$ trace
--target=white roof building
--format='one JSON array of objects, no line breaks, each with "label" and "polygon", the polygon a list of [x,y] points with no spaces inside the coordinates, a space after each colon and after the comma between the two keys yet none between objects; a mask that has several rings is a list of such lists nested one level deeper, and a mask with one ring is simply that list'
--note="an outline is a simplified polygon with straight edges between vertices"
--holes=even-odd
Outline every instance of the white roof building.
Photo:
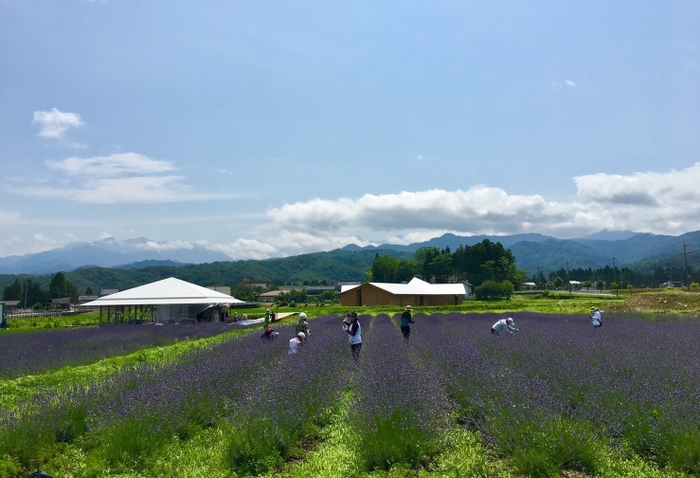
[{"label": "white roof building", "polygon": [[469,284],[464,282],[444,284],[432,284],[415,277],[408,283],[388,283],[374,282],[358,285],[341,285],[341,304],[346,305],[397,305],[401,306],[408,305],[443,305],[450,304],[455,305],[459,303],[470,294],[471,288]]},{"label": "white roof building", "polygon": [[210,308],[217,307],[217,318],[219,309],[235,304],[243,304],[244,302],[229,295],[172,277],[101,297],[95,300],[81,305],[85,307],[100,307],[101,316],[105,307],[107,311],[108,322],[112,312],[118,315],[128,314],[143,315],[145,309],[156,309],[154,320],[169,320],[196,319],[197,315]]}]

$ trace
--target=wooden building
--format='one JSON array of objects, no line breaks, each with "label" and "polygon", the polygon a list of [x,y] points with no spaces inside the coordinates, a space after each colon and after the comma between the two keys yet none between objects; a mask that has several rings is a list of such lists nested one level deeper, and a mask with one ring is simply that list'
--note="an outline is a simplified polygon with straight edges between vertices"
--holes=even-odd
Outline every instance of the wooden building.
[{"label": "wooden building", "polygon": [[460,304],[468,297],[471,290],[470,284],[461,282],[450,284],[434,284],[428,283],[418,278],[414,278],[409,283],[405,284],[372,282],[359,285],[343,286],[340,293],[341,304],[345,306],[364,306],[393,305],[401,307],[408,305],[419,306],[454,305]]}]

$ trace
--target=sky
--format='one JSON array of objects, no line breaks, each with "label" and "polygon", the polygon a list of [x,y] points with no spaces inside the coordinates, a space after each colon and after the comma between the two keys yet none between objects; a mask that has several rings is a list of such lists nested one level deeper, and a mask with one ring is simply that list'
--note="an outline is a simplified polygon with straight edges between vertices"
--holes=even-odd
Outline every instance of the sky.
[{"label": "sky", "polygon": [[228,254],[233,259],[264,259],[339,248],[347,245],[410,244],[451,232],[459,235],[539,233],[561,238],[581,237],[605,229],[676,235],[700,229],[700,15],[700,1],[505,1],[323,1],[0,0],[0,257],[34,253],[78,242],[146,237],[162,248],[202,246]]}]

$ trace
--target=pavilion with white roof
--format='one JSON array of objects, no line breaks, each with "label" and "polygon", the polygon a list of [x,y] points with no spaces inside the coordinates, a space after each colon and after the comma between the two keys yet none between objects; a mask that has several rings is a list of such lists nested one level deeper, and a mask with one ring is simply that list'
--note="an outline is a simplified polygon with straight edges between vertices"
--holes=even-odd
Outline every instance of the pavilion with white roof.
[{"label": "pavilion with white roof", "polygon": [[120,322],[138,318],[142,320],[148,317],[157,322],[189,320],[218,320],[223,311],[231,305],[245,303],[229,295],[172,277],[101,297],[96,300],[82,304],[83,307],[100,307],[100,322]]}]

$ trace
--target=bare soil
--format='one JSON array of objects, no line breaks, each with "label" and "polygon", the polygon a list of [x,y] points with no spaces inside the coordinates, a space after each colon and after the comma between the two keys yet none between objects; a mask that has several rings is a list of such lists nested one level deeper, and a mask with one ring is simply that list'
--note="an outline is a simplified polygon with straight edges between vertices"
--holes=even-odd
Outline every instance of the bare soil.
[{"label": "bare soil", "polygon": [[610,310],[621,312],[639,312],[662,313],[687,314],[695,314],[700,315],[700,293],[694,292],[669,291],[667,292],[659,292],[637,293],[633,294],[622,304],[609,307]]}]

